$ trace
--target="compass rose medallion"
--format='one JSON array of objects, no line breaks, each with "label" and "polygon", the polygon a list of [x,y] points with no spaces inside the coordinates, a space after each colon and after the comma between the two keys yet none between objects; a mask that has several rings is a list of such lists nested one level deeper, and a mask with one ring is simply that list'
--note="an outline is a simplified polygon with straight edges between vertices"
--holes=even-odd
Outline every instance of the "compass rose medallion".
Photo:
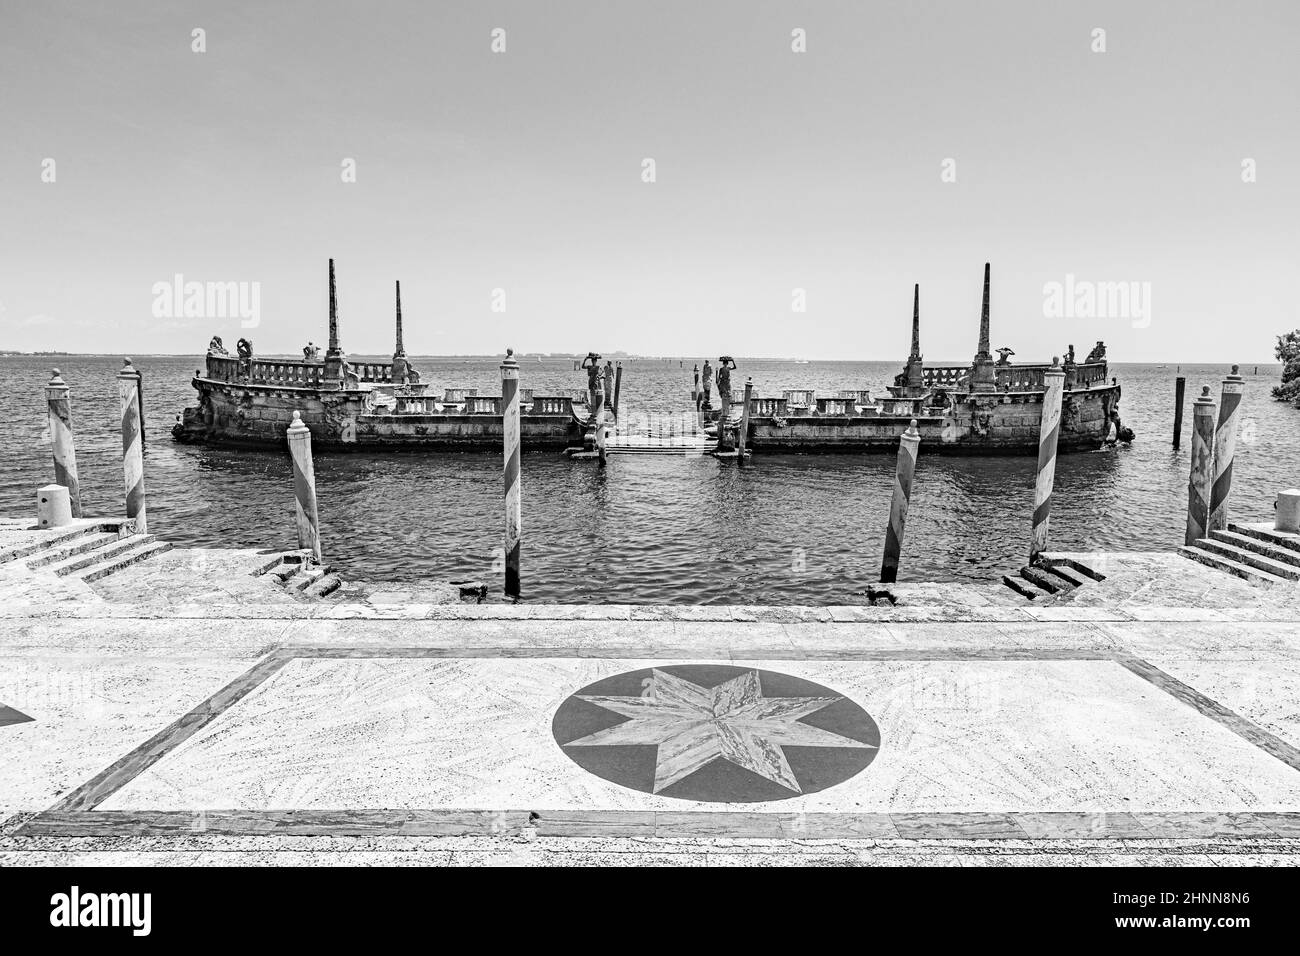
[{"label": "compass rose medallion", "polygon": [[877,754],[881,734],[872,718],[855,702],[819,684],[775,672],[724,665],[674,665],[625,673],[596,682],[565,700],[554,717],[553,733],[566,754],[586,770],[620,785],[660,795],[700,801],[751,802],[791,798],[837,785],[865,768]]}]

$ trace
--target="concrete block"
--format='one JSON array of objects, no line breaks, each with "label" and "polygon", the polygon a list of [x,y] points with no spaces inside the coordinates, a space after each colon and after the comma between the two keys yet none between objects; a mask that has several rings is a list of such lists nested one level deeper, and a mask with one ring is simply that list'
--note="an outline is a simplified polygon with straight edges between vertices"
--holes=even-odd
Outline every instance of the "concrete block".
[{"label": "concrete block", "polygon": [[1294,533],[1300,532],[1300,489],[1292,488],[1279,493],[1276,505],[1275,530]]},{"label": "concrete block", "polygon": [[59,527],[71,524],[73,520],[69,491],[65,486],[50,484],[37,489],[38,527],[43,528]]}]

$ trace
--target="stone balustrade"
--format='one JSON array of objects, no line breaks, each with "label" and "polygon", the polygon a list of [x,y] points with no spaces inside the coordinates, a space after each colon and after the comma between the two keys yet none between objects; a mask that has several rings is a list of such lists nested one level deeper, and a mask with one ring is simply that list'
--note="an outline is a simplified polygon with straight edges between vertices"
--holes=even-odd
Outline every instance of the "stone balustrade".
[{"label": "stone balustrade", "polygon": [[212,380],[230,383],[242,383],[272,385],[283,387],[319,387],[323,381],[324,366],[323,362],[310,362],[299,360],[258,359],[242,360],[236,357],[209,354],[206,359],[206,377]]},{"label": "stone balustrade", "polygon": [[538,396],[532,399],[532,414],[539,415],[560,415],[571,416],[573,412],[573,399],[568,396]]},{"label": "stone balustrade", "polygon": [[499,396],[474,396],[466,396],[464,412],[468,414],[493,414],[498,415],[502,414],[500,407],[501,400]]},{"label": "stone balustrade", "polygon": [[923,372],[923,386],[930,388],[942,388],[951,389],[965,386],[969,378],[970,366],[958,366],[956,367],[924,367]]},{"label": "stone balustrade", "polygon": [[359,382],[366,383],[383,384],[392,383],[392,368],[390,363],[350,363],[350,369],[358,378]]}]

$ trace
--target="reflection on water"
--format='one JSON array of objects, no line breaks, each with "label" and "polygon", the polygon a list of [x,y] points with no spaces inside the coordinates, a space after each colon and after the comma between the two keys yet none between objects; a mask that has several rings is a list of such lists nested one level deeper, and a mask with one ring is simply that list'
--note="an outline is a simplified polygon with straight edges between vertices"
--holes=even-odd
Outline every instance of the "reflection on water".
[{"label": "reflection on water", "polygon": [[[892,455],[777,456],[758,453],[744,470],[706,458],[611,457],[606,471],[545,452],[523,457],[523,583],[525,600],[667,603],[829,603],[858,601],[878,576],[894,468]],[[408,452],[318,454],[316,466],[325,554],[346,576],[409,582],[474,576],[497,583],[490,569],[504,529],[499,455]],[[287,452],[178,446],[167,435],[176,411],[193,400],[189,381],[196,359],[143,358],[149,434],[146,471],[151,529],[182,546],[293,547],[291,472]],[[1054,549],[1166,550],[1182,543],[1189,430],[1179,453],[1170,448],[1174,367],[1118,366],[1124,419],[1139,435],[1132,448],[1060,457],[1051,528]],[[1031,457],[955,458],[928,455],[922,444],[899,579],[988,581],[1023,562],[1027,551],[1035,462]],[[0,511],[10,516],[34,513],[34,488],[52,479],[42,393],[53,363],[73,386],[73,415],[86,512],[115,515],[123,510],[114,358],[1,358]],[[1300,412],[1266,397],[1279,372],[1271,366],[1249,375],[1243,423],[1250,422],[1253,441],[1239,441],[1234,513],[1257,520],[1269,517],[1276,490],[1300,484]],[[879,393],[899,368],[893,363],[788,363],[740,363],[765,395],[801,384],[825,390],[869,386]],[[687,403],[692,363],[626,362],[623,395],[629,411],[676,412]],[[498,360],[414,360],[428,381],[498,390]],[[581,388],[583,380],[567,359],[523,365],[524,384],[539,390]],[[1188,367],[1188,396],[1223,378],[1226,366]]]}]

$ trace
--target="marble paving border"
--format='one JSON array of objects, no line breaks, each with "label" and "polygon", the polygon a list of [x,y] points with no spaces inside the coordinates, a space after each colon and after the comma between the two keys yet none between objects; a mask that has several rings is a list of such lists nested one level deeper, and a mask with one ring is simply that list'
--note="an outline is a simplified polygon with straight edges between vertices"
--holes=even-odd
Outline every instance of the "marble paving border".
[{"label": "marble paving border", "polygon": [[[199,705],[23,825],[14,835],[77,836],[177,835],[187,832],[276,835],[499,835],[531,828],[541,836],[710,836],[722,838],[865,839],[965,839],[1300,838],[1300,813],[1098,812],[813,813],[722,811],[641,812],[623,811],[424,810],[256,811],[102,811],[93,809],[295,659],[404,659],[601,657],[615,659],[697,659],[698,647],[619,649],[575,646],[542,648],[460,647],[334,647],[284,646],[272,652]],[[1142,659],[1120,652],[1078,648],[914,649],[828,648],[824,659],[852,661],[1111,661],[1267,753],[1300,771],[1300,750]],[[731,660],[772,659],[771,647],[749,653],[733,648]]]},{"label": "marble paving border", "polygon": [[423,810],[361,809],[330,811],[317,810],[95,811],[45,811],[17,828],[15,837],[110,837],[211,835],[226,836],[435,837],[440,836],[686,838],[825,840],[983,840],[1300,839],[1300,813],[1271,812],[1199,813],[952,812],[948,813],[678,811],[429,809]]},{"label": "marble paving border", "polygon": [[235,620],[324,620],[663,621],[714,623],[1079,623],[1205,622],[1224,623],[1292,623],[1290,605],[1213,608],[1196,608],[1130,604],[1103,607],[1067,604],[1046,606],[996,605],[983,606],[908,604],[886,607],[862,605],[788,606],[762,605],[597,605],[423,604],[381,605],[332,603],[238,604],[145,604],[76,601],[58,602],[13,599],[0,600],[0,619]]}]

